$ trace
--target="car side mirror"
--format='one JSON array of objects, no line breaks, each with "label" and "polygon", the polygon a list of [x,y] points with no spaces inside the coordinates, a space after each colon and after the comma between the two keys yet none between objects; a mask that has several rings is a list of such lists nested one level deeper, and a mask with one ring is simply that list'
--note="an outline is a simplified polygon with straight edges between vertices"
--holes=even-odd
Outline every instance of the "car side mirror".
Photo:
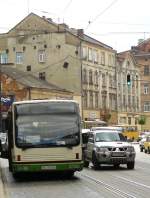
[{"label": "car side mirror", "polygon": [[94,139],[93,138],[90,138],[89,137],[88,142],[93,143],[94,143]]}]

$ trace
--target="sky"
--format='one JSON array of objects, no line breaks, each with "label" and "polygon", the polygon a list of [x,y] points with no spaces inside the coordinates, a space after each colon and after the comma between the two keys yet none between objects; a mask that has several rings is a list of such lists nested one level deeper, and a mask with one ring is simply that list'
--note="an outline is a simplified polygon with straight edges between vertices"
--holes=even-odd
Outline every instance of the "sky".
[{"label": "sky", "polygon": [[40,16],[45,16],[48,18],[52,18],[54,22],[59,23],[66,23],[69,27],[79,29],[84,29],[84,33],[110,46],[118,52],[129,50],[133,46],[137,45],[139,39],[145,39],[150,38],[150,0],[41,0],[0,0],[0,33],[4,33],[9,31],[12,28],[30,13],[32,12]]}]

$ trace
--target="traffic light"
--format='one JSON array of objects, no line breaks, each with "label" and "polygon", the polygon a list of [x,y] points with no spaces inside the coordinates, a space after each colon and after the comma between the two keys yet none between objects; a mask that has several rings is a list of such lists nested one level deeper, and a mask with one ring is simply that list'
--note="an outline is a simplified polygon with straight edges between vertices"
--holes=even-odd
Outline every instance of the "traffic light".
[{"label": "traffic light", "polygon": [[130,74],[128,74],[127,77],[127,85],[130,86],[131,84]]}]

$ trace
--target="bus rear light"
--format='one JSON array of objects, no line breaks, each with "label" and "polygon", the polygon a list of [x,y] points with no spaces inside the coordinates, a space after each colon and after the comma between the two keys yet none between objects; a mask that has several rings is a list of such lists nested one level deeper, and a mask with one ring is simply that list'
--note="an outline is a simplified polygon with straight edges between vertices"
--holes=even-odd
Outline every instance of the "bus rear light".
[{"label": "bus rear light", "polygon": [[19,155],[17,155],[17,161],[21,161],[21,156]]},{"label": "bus rear light", "polygon": [[76,159],[79,159],[79,153],[76,153]]}]

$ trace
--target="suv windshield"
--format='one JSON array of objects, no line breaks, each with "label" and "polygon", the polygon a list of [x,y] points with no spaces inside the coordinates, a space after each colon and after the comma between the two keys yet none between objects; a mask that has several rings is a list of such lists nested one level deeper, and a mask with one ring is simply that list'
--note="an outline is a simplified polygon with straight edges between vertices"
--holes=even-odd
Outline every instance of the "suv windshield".
[{"label": "suv windshield", "polygon": [[98,142],[104,142],[102,141],[106,142],[110,142],[121,141],[126,141],[126,139],[121,133],[113,132],[99,132],[101,133],[96,133],[95,141]]}]

